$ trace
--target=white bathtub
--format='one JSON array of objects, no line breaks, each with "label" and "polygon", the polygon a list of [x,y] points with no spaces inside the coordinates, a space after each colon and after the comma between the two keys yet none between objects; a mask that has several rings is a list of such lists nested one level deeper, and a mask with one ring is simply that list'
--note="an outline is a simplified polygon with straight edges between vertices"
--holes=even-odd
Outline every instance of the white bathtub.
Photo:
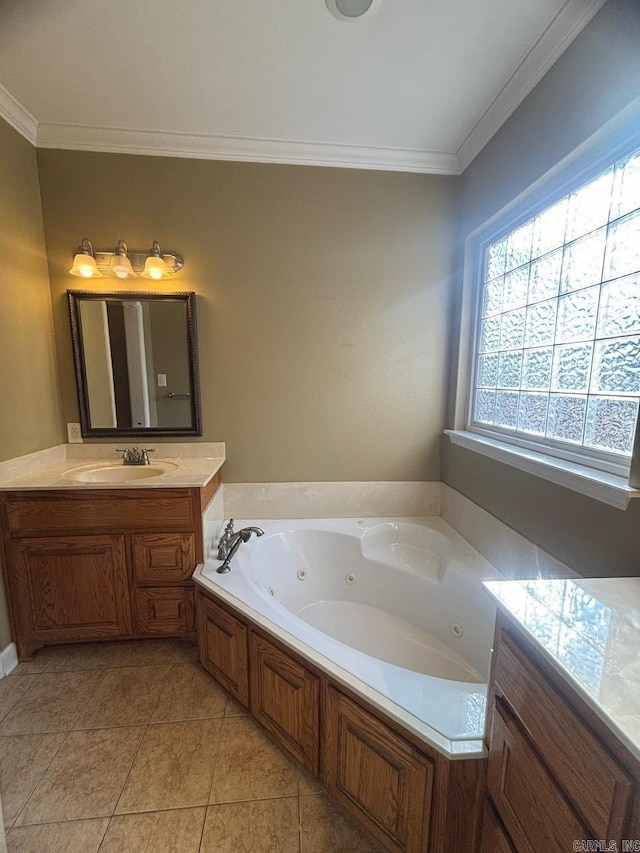
[{"label": "white bathtub", "polygon": [[241,545],[232,561],[230,574],[217,575],[218,560],[209,560],[195,570],[194,581],[212,591],[450,758],[485,754],[482,742],[486,697],[486,686],[496,609],[480,586],[483,580],[500,576],[494,568],[439,517],[402,519],[309,519],[280,521],[238,520],[235,528],[251,525],[263,528],[266,534]]}]

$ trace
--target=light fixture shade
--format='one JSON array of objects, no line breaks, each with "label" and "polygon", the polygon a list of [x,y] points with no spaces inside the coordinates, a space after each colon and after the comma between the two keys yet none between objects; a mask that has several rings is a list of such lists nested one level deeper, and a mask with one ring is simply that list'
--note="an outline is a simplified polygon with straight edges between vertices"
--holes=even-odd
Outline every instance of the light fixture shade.
[{"label": "light fixture shade", "polygon": [[97,266],[93,256],[84,252],[80,252],[75,255],[72,267],[69,271],[71,275],[88,278],[93,277],[103,277]]},{"label": "light fixture shade", "polygon": [[171,278],[170,273],[163,258],[159,243],[154,241],[147,257],[142,275],[143,277],[158,280]]},{"label": "light fixture shade", "polygon": [[156,279],[163,279],[170,278],[169,272],[163,259],[161,258],[150,256],[146,260],[142,276],[146,278]]},{"label": "light fixture shade", "polygon": [[130,261],[127,255],[127,247],[124,241],[120,240],[116,249],[111,259],[110,266],[110,270],[112,274],[119,278],[124,279],[137,276],[133,269]]}]

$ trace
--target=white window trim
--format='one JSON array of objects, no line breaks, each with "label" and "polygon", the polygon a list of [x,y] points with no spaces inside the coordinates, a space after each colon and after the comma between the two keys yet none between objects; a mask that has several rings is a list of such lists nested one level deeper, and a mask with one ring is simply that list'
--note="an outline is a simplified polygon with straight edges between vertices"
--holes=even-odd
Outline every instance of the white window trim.
[{"label": "white window trim", "polygon": [[495,439],[465,430],[444,430],[452,443],[473,451],[582,494],[591,497],[620,509],[626,509],[632,499],[640,497],[640,491],[629,486],[628,479],[607,472],[531,450],[527,450]]},{"label": "white window trim", "polygon": [[446,429],[445,433],[453,443],[621,509],[626,509],[631,499],[640,497],[640,490],[629,486],[630,459],[612,454],[593,452],[579,446],[558,449],[562,456],[554,456],[554,443],[547,440],[537,448],[534,435],[529,442],[526,437],[512,434],[501,436],[499,428],[484,428],[471,424],[472,383],[475,373],[478,320],[478,267],[484,256],[484,249],[502,233],[516,228],[540,210],[587,181],[640,143],[638,128],[638,105],[633,104],[605,126],[496,214],[473,231],[465,240],[463,282],[460,303],[460,332],[457,359],[451,374],[455,389],[452,412],[454,429]]}]

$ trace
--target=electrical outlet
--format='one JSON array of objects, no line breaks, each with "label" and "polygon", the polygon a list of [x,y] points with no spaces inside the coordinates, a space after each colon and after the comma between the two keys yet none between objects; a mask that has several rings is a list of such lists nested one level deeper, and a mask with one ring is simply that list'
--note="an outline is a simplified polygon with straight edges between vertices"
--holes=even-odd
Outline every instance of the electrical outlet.
[{"label": "electrical outlet", "polygon": [[83,443],[83,437],[82,439],[80,424],[76,423],[67,423],[68,443]]}]

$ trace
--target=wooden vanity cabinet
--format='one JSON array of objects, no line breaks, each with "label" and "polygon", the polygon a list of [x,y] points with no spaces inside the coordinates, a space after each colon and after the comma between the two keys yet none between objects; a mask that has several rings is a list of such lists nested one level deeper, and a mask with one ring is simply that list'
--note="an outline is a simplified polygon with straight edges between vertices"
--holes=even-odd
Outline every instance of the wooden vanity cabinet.
[{"label": "wooden vanity cabinet", "polygon": [[46,642],[52,639],[102,639],[132,633],[132,619],[124,535],[103,535],[98,536],[66,536],[27,538],[10,543],[9,558],[16,621],[30,635]]},{"label": "wooden vanity cabinet", "polygon": [[220,472],[203,488],[16,491],[0,493],[0,521],[2,529],[2,561],[12,626],[19,659],[28,660],[39,647],[49,644],[118,638],[183,636],[195,639],[196,626],[192,572],[203,559],[202,515],[221,482]]},{"label": "wooden vanity cabinet", "polygon": [[622,839],[640,839],[640,764],[578,695],[544,659],[506,616],[499,615],[493,655],[486,731],[489,749],[486,810],[481,852],[490,853],[502,848],[520,853],[533,853],[572,850],[574,841],[605,838],[621,849]]}]

